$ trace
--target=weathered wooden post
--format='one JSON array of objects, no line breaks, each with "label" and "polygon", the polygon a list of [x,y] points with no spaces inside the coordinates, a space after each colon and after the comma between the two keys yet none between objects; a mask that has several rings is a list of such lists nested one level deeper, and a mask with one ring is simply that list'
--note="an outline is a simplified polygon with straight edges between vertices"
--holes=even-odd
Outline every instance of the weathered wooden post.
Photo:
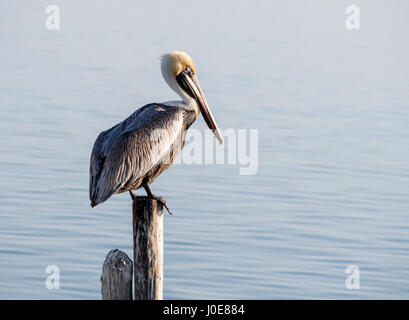
[{"label": "weathered wooden post", "polygon": [[156,200],[143,197],[139,197],[133,201],[133,235],[134,257],[134,300],[161,300],[163,297],[163,207],[161,203]]},{"label": "weathered wooden post", "polygon": [[131,259],[123,252],[117,249],[112,249],[107,255],[102,268],[101,285],[102,300],[132,300],[132,274],[133,268]]},{"label": "weathered wooden post", "polygon": [[134,279],[134,300],[161,300],[163,297],[163,207],[161,203],[156,200],[145,197],[138,197],[133,202],[132,226],[133,228],[133,250],[134,256],[133,261],[123,252],[117,249],[111,250],[107,255],[103,266],[103,270],[101,278],[101,293],[104,300],[132,300],[132,275]]}]

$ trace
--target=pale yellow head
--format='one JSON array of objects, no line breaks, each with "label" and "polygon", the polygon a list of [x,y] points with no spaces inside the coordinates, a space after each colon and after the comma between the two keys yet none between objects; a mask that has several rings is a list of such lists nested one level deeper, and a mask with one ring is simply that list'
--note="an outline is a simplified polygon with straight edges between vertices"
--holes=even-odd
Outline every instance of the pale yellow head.
[{"label": "pale yellow head", "polygon": [[175,77],[182,71],[186,69],[186,67],[190,67],[194,73],[195,75],[196,73],[196,68],[194,63],[192,59],[189,55],[184,52],[180,51],[172,51],[168,54],[169,56],[170,62],[170,66],[173,77]]},{"label": "pale yellow head", "polygon": [[189,55],[184,52],[180,51],[172,51],[165,54],[161,57],[161,70],[163,77],[170,87],[181,97],[182,97],[186,104],[191,105],[195,105],[195,100],[184,90],[180,86],[176,81],[176,77],[186,70],[191,70],[194,76],[196,73],[196,68],[194,63],[192,59]]}]

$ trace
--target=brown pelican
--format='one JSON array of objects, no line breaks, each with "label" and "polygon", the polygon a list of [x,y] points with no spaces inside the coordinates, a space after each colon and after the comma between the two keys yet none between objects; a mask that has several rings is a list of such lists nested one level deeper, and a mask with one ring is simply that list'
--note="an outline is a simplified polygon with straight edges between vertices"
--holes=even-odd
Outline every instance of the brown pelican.
[{"label": "brown pelican", "polygon": [[149,197],[160,201],[171,214],[166,200],[153,194],[149,186],[159,175],[171,165],[183,146],[187,130],[201,112],[208,126],[214,133],[219,142],[223,145],[223,139],[196,77],[196,68],[192,60],[185,52],[173,51],[162,56],[161,63],[162,76],[170,87],[181,97],[183,101],[148,104],[137,110],[127,118],[110,129],[100,133],[95,142],[90,159],[90,170],[89,193],[92,208],[116,194],[129,191],[133,200],[139,198],[131,191],[143,187]]}]

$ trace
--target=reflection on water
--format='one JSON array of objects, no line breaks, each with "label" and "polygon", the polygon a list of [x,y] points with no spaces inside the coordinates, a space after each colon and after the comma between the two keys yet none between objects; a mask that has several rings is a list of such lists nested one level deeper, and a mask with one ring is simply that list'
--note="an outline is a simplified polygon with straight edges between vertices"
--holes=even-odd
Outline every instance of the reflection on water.
[{"label": "reflection on water", "polygon": [[[0,69],[1,140],[0,145],[0,298],[99,299],[101,267],[106,254],[111,248],[119,248],[131,255],[131,203],[128,194],[118,195],[93,210],[88,205],[88,168],[90,151],[97,135],[148,102],[169,100],[176,98],[161,78],[158,56],[172,49],[186,50],[195,58],[200,82],[220,126],[224,129],[259,129],[259,167],[256,175],[239,176],[239,165],[176,165],[163,174],[152,186],[153,191],[166,196],[175,215],[165,217],[165,271],[164,297],[168,299],[193,298],[255,298],[270,299],[293,298],[409,298],[409,188],[408,111],[409,87],[408,43],[401,32],[408,27],[406,2],[387,6],[375,1],[360,8],[365,15],[359,31],[346,31],[344,24],[346,2],[313,1],[303,5],[298,2],[266,1],[257,5],[222,2],[201,4],[184,1],[177,6],[156,2],[140,4],[125,0],[120,6],[110,1],[72,1],[61,4],[61,30],[49,31],[44,27],[46,1],[31,3],[20,1],[0,2]],[[61,289],[52,291],[45,288],[45,270],[48,265],[58,265],[61,272]],[[359,265],[361,289],[353,291],[345,289],[347,265]],[[178,6],[183,6],[185,14],[180,20]],[[194,127],[205,128],[200,117]]]}]

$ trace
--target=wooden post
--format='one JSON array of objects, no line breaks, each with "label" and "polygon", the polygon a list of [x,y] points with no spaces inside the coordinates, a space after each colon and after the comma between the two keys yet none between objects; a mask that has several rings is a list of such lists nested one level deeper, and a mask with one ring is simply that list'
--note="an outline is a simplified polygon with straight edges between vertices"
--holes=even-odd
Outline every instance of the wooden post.
[{"label": "wooden post", "polygon": [[134,256],[134,300],[159,300],[163,299],[163,206],[157,200],[141,197],[133,201],[133,234]]},{"label": "wooden post", "polygon": [[102,300],[132,300],[132,261],[125,253],[117,249],[112,249],[107,255],[102,269],[101,286]]}]

